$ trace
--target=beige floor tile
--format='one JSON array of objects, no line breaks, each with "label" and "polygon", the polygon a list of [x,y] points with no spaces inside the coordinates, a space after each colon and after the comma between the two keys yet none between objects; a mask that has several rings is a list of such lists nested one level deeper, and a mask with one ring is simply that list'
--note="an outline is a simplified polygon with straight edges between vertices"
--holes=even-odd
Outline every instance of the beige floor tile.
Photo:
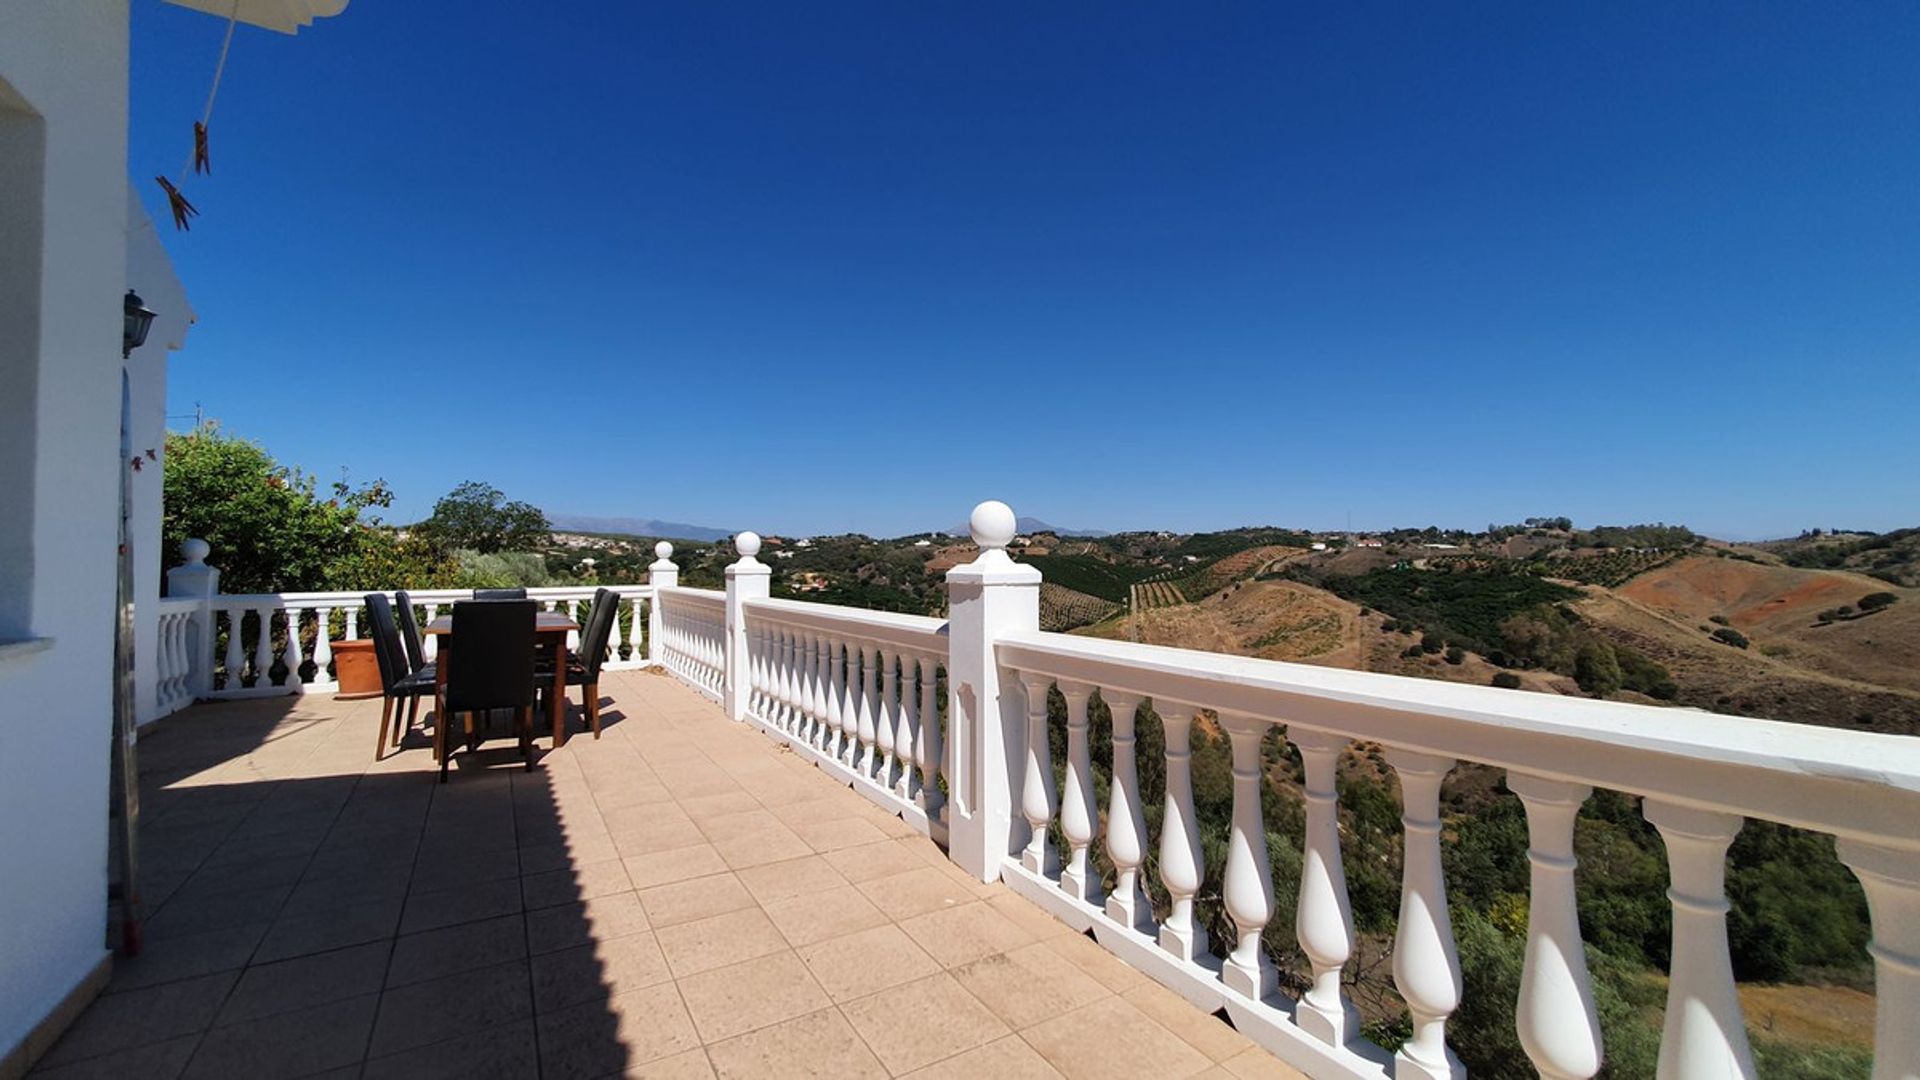
[{"label": "beige floor tile", "polygon": [[1042,944],[1036,943],[988,956],[953,970],[953,976],[969,991],[1017,1031],[1105,997],[1109,992],[1088,974]]},{"label": "beige floor tile", "polygon": [[604,1077],[697,1049],[701,1043],[674,984],[664,983],[546,1014],[539,1019],[541,1074],[547,1078],[584,1078]]},{"label": "beige floor tile", "polygon": [[196,1033],[156,1043],[80,1060],[68,1065],[38,1068],[29,1074],[35,1080],[121,1080],[132,1077],[148,1080],[175,1080],[184,1071],[202,1036]]},{"label": "beige floor tile", "polygon": [[977,901],[933,912],[901,921],[899,926],[935,959],[950,968],[973,962],[994,954],[1008,951],[1034,941],[1033,937],[984,902]]},{"label": "beige floor tile", "polygon": [[520,880],[516,878],[506,878],[429,892],[416,892],[409,895],[398,932],[407,934],[516,913],[523,910]]},{"label": "beige floor tile", "polygon": [[1046,945],[1091,975],[1111,992],[1121,994],[1140,987],[1156,985],[1151,979],[1130,967],[1090,937],[1081,934],[1051,936],[1042,940]]},{"label": "beige floor tile", "polygon": [[648,929],[650,925],[637,893],[627,891],[579,903],[541,909],[526,915],[528,951],[535,954],[586,944],[596,939],[605,940]]},{"label": "beige floor tile", "polygon": [[531,964],[532,988],[535,1011],[543,1014],[576,1004],[655,985],[671,978],[665,959],[652,932],[642,932],[534,957]]},{"label": "beige floor tile", "polygon": [[211,1025],[240,973],[230,971],[97,998],[41,1060],[41,1066],[51,1067],[202,1031]]},{"label": "beige floor tile", "polygon": [[995,889],[983,899],[997,911],[1038,939],[1075,934],[1074,930],[1034,903],[1008,889]]},{"label": "beige floor tile", "polygon": [[659,929],[657,937],[671,969],[678,978],[787,950],[788,946],[778,930],[758,907],[750,907],[742,910]]},{"label": "beige floor tile", "polygon": [[848,884],[847,880],[821,855],[809,855],[804,857],[750,867],[737,872],[736,876],[758,902],[763,905],[836,888]]},{"label": "beige floor tile", "polygon": [[993,1041],[1009,1033],[1009,1028],[944,972],[841,1005],[842,1011],[889,1071],[897,1075],[923,1067]]},{"label": "beige floor tile", "polygon": [[828,1007],[832,1002],[797,955],[784,950],[726,967],[680,977],[679,989],[703,1041],[710,1044]]},{"label": "beige floor tile", "polygon": [[832,1008],[798,1017],[710,1046],[707,1051],[717,1074],[723,1080],[783,1080],[788,1077],[857,1078],[885,1078],[889,1074],[844,1017]]},{"label": "beige floor tile", "polygon": [[193,1080],[243,1077],[258,1080],[303,1076],[360,1062],[379,1002],[379,994],[369,994],[329,1004],[216,1028],[205,1036],[182,1075]]},{"label": "beige floor tile", "polygon": [[239,980],[216,1018],[216,1026],[245,1022],[379,992],[385,980],[392,943],[383,941],[248,968]]},{"label": "beige floor tile", "polygon": [[713,838],[713,845],[727,863],[736,870],[769,863],[794,859],[812,853],[813,849],[802,839],[784,826],[777,824],[763,832],[755,832]]},{"label": "beige floor tile", "polygon": [[1022,1037],[1071,1080],[1092,1080],[1126,1076],[1189,1077],[1212,1066],[1212,1061],[1120,997],[1109,997],[1022,1031]]},{"label": "beige floor tile", "polygon": [[850,882],[858,884],[923,868],[929,864],[915,852],[896,841],[884,840],[877,843],[835,850],[822,856],[833,868]]},{"label": "beige floor tile", "polygon": [[834,889],[800,896],[764,905],[763,911],[792,946],[799,947],[886,924],[891,920],[853,886],[844,885]]},{"label": "beige floor tile", "polygon": [[715,1074],[704,1050],[694,1049],[651,1062],[631,1067],[624,1074],[625,1080],[712,1080]]},{"label": "beige floor tile", "polygon": [[645,855],[654,852],[686,847],[705,842],[706,837],[693,822],[682,817],[667,820],[653,821],[623,830],[614,830],[610,832],[614,845],[623,858]]},{"label": "beige floor tile", "polygon": [[834,1001],[844,1002],[937,973],[941,966],[895,925],[884,925],[800,948],[797,952]]},{"label": "beige floor tile", "polygon": [[903,873],[862,882],[858,887],[878,907],[896,920],[904,920],[930,912],[956,907],[973,901],[977,898],[969,891],[938,870],[928,866],[921,866]]},{"label": "beige floor tile", "polygon": [[848,817],[795,825],[792,830],[817,851],[825,852],[864,845],[886,840],[888,836],[872,823],[859,817]]},{"label": "beige floor tile", "polygon": [[520,881],[525,909],[530,910],[590,899],[627,891],[633,887],[621,859],[606,861],[522,877]]},{"label": "beige floor tile", "polygon": [[1040,1054],[1016,1035],[1010,1035],[947,1059],[929,1067],[906,1074],[911,1080],[978,1080],[985,1077],[994,1080],[1060,1080],[1061,1074],[1050,1066]]},{"label": "beige floor tile", "polygon": [[368,1060],[360,1080],[468,1080],[481,1076],[503,1080],[536,1080],[539,1073],[534,1021],[527,1019],[474,1031],[449,1032],[450,1038],[391,1055]]},{"label": "beige floor tile", "polygon": [[520,960],[388,990],[381,996],[379,1014],[367,1052],[370,1057],[384,1056],[442,1040],[448,1032],[479,1029],[524,1019],[532,1012],[526,964]]},{"label": "beige floor tile", "polygon": [[1126,991],[1123,997],[1145,1014],[1217,1063],[1226,1061],[1249,1049],[1256,1048],[1252,1041],[1237,1031],[1221,1017],[1204,1012],[1172,991],[1155,982]]},{"label": "beige floor tile", "polygon": [[661,928],[755,906],[753,897],[732,873],[721,873],[641,890],[639,894],[652,926]]},{"label": "beige floor tile", "polygon": [[737,790],[714,795],[700,796],[680,801],[680,809],[689,817],[698,822],[738,813],[763,809],[761,803],[745,790]]},{"label": "beige floor tile", "polygon": [[1280,1060],[1263,1047],[1254,1046],[1224,1061],[1220,1067],[1226,1073],[1241,1080],[1307,1080],[1306,1074]]},{"label": "beige floor tile", "polygon": [[514,914],[401,937],[394,942],[385,984],[390,987],[425,981],[521,958],[527,954],[525,916]]},{"label": "beige floor tile", "polygon": [[628,875],[636,889],[645,889],[724,872],[729,868],[710,844],[703,843],[626,858],[625,864]]}]

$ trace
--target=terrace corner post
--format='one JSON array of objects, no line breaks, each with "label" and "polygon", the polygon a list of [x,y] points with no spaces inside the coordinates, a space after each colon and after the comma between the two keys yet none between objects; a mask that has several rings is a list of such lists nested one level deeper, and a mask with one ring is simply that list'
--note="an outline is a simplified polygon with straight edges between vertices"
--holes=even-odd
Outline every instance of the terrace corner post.
[{"label": "terrace corner post", "polygon": [[[658,664],[664,664],[666,659],[663,608],[657,591],[649,605],[646,644],[649,659]],[[674,550],[672,544],[663,540],[655,545],[656,561],[649,566],[649,585],[656,589],[677,586],[679,567],[669,559]]]},{"label": "terrace corner post", "polygon": [[983,882],[998,880],[1004,859],[1017,848],[1014,827],[1016,794],[1020,789],[1027,719],[1019,680],[998,665],[994,642],[1008,632],[1038,630],[1041,576],[1037,568],[1013,563],[1005,549],[1016,533],[1016,519],[1005,503],[985,502],[974,509],[969,526],[981,553],[973,562],[952,568],[947,575],[949,599],[948,720],[952,770],[949,779],[949,855],[960,867]]},{"label": "terrace corner post", "polygon": [[[220,570],[204,563],[211,546],[203,539],[191,538],[181,542],[180,553],[186,562],[166,571],[166,593],[169,598],[199,598],[205,601],[219,594]],[[203,602],[193,616],[191,624],[189,691],[196,698],[208,697],[214,689],[215,624],[212,604]]]},{"label": "terrace corner post", "polygon": [[729,718],[741,722],[747,718],[749,699],[753,690],[750,666],[751,662],[744,605],[747,600],[766,599],[770,594],[770,567],[755,558],[762,545],[759,536],[752,532],[742,532],[735,537],[735,546],[740,558],[725,568],[725,642],[723,704]]}]

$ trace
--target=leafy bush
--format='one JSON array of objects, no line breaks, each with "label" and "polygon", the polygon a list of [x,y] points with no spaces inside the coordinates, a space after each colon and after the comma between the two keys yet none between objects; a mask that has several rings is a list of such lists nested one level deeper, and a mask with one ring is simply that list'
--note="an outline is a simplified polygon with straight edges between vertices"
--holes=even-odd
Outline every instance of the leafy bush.
[{"label": "leafy bush", "polygon": [[1466,657],[1466,651],[1459,646],[1455,645],[1447,648],[1445,652],[1445,659],[1448,664],[1457,666],[1463,663]]},{"label": "leafy bush", "polygon": [[1723,626],[1731,625],[1728,617],[1722,614],[1716,614],[1709,617],[1708,621],[1716,625]]},{"label": "leafy bush", "polygon": [[1723,627],[1714,631],[1712,635],[1713,639],[1737,648],[1746,649],[1750,643],[1748,638],[1743,634],[1729,627]]},{"label": "leafy bush", "polygon": [[1581,645],[1576,655],[1574,667],[1575,680],[1583,690],[1600,697],[1604,697],[1622,688],[1624,676],[1613,647],[1607,642],[1594,640]]},{"label": "leafy bush", "polygon": [[1520,677],[1512,672],[1503,671],[1497,673],[1492,677],[1491,684],[1496,687],[1508,689],[1519,689],[1522,684]]},{"label": "leafy bush", "polygon": [[1883,591],[1869,594],[1861,598],[1858,602],[1859,610],[1863,612],[1875,611],[1893,604],[1898,600],[1897,594]]}]

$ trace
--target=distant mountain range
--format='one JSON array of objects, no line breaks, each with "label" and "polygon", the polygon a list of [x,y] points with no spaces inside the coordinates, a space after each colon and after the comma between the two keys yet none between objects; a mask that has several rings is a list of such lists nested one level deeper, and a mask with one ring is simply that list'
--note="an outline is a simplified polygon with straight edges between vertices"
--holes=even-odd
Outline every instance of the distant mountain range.
[{"label": "distant mountain range", "polygon": [[548,518],[552,528],[558,531],[566,531],[701,541],[708,542],[729,539],[736,531],[698,525],[649,519],[549,513]]},{"label": "distant mountain range", "polygon": [[[1098,538],[1112,535],[1106,531],[1086,529],[1072,529],[1053,525],[1035,517],[1021,516],[1017,518],[1017,531],[1022,534],[1050,532],[1062,537]],[[958,526],[943,531],[951,535],[963,537],[970,535],[969,524],[963,523]]]}]

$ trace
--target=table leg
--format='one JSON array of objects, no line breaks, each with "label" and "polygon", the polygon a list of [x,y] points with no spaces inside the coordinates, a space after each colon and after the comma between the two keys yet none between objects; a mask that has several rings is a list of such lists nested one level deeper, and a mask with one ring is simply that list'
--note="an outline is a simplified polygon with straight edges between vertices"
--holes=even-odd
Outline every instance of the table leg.
[{"label": "table leg", "polygon": [[550,706],[553,744],[555,749],[563,747],[566,741],[565,718],[566,699],[565,694],[568,651],[565,634],[556,635],[554,677]]}]

